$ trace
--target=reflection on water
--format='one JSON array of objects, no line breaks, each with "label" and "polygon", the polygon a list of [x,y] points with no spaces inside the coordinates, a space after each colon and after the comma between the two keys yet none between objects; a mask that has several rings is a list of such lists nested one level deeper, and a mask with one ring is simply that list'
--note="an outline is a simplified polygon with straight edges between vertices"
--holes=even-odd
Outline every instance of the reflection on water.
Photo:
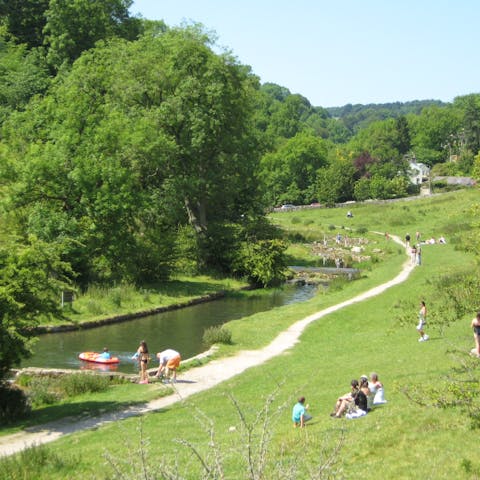
[{"label": "reflection on water", "polygon": [[[269,295],[263,294],[237,298],[226,298],[121,323],[90,329],[69,332],[41,335],[35,347],[35,353],[33,357],[23,362],[21,367],[32,366],[50,368],[71,368],[104,370],[111,371],[113,366],[118,371],[129,373],[137,372],[137,363],[131,358],[141,340],[146,340],[151,355],[168,348],[173,348],[181,352],[183,358],[189,358],[205,350],[202,340],[205,329],[276,307],[307,300],[314,295],[316,287],[310,285],[301,287],[287,287],[274,291]],[[83,351],[101,351],[105,346],[109,348],[110,352],[120,359],[120,364],[111,366],[80,361],[77,356]],[[152,360],[149,365],[150,369],[156,365],[156,361]]]}]

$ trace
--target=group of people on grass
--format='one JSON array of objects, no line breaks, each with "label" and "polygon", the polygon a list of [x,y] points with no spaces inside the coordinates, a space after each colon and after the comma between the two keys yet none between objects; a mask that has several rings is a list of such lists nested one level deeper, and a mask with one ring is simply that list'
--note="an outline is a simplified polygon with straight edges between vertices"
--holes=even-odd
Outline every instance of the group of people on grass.
[{"label": "group of people on grass", "polygon": [[[159,366],[155,378],[160,379],[165,378],[174,382],[176,382],[176,374],[181,361],[181,357],[180,353],[172,349],[167,349],[156,354],[159,361]],[[141,341],[136,353],[132,357],[132,359],[137,360],[139,364],[140,378],[139,384],[148,384],[149,382],[147,367],[150,360],[150,356],[147,344],[145,341]]]},{"label": "group of people on grass", "polygon": [[[434,237],[432,237],[424,241],[421,240],[421,234],[417,230],[415,237],[415,241],[411,243],[411,239],[410,234],[407,233],[405,237],[405,246],[407,251],[410,255],[412,265],[421,265],[422,261],[422,251],[421,244],[432,245],[436,243],[441,244],[446,244],[445,236],[440,236],[436,241]],[[384,235],[388,236],[388,232]]]},{"label": "group of people on grass", "polygon": [[[351,390],[344,395],[338,397],[333,411],[330,415],[334,418],[343,418],[354,419],[364,416],[375,406],[387,403],[385,399],[383,384],[379,380],[378,373],[372,372],[369,379],[365,374],[360,377],[360,383],[357,379],[353,379],[350,384]],[[313,418],[308,412],[308,404],[305,403],[305,397],[300,397],[294,406],[292,412],[292,419],[294,427],[304,427],[307,422]]]}]

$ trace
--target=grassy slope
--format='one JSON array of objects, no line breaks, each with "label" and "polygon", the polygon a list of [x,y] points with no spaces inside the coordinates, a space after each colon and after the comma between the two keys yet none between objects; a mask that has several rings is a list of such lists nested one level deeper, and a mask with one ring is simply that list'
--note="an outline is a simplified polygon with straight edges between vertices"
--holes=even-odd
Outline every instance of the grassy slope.
[{"label": "grassy slope", "polygon": [[[175,438],[185,438],[204,449],[210,438],[195,420],[197,407],[214,421],[217,441],[223,445],[230,478],[247,478],[238,468],[238,461],[227,452],[240,445],[238,433],[229,432],[229,426],[238,424],[238,417],[225,394],[230,393],[237,398],[248,418],[262,407],[265,397],[278,387],[280,392],[273,406],[287,405],[280,412],[279,422],[272,426],[273,441],[271,451],[277,463],[285,450],[291,461],[297,454],[313,465],[322,445],[334,443],[340,434],[341,426],[345,428],[345,445],[340,456],[345,478],[353,478],[361,471],[375,472],[383,478],[469,478],[461,464],[466,459],[479,467],[474,452],[464,447],[476,441],[478,433],[472,430],[462,412],[422,408],[410,403],[400,390],[414,383],[433,384],[449,372],[453,364],[446,352],[452,345],[466,351],[472,346],[469,319],[460,319],[440,336],[432,324],[428,326],[432,341],[418,344],[415,328],[418,299],[427,298],[429,309],[435,309],[434,294],[429,279],[447,270],[468,267],[473,259],[454,250],[453,244],[423,247],[423,266],[415,270],[407,282],[391,289],[379,297],[351,306],[322,319],[309,327],[297,345],[287,353],[183,404],[146,416],[142,423],[144,435],[150,439],[148,460],[155,465],[162,454],[173,461],[176,456],[189,472],[186,478],[197,478],[189,452],[170,441]],[[426,236],[450,235],[461,227],[468,206],[479,198],[476,191],[435,199],[378,206],[357,206],[353,209],[355,221],[371,230],[388,231],[403,236],[408,230],[412,235],[418,229]],[[90,432],[85,432],[55,443],[50,447],[67,459],[66,470],[52,471],[50,467],[38,471],[39,478],[64,478],[67,469],[70,478],[103,478],[104,451],[107,447],[116,458],[129,458],[122,441],[139,439],[138,420],[134,419]],[[302,305],[290,306],[233,323],[234,338],[238,344],[232,349],[258,347],[268,342],[277,331],[296,320],[335,301],[344,299],[347,290],[334,293],[332,300],[320,296]],[[377,370],[386,385],[387,405],[356,421],[333,421],[328,415],[337,396],[347,391],[350,379]],[[299,394],[306,395],[315,419],[306,430],[293,430],[290,421],[290,406]],[[398,270],[402,257],[393,256],[388,273],[382,268],[351,286],[353,290],[377,284]],[[317,215],[317,221],[338,225],[344,223],[344,211],[338,210],[310,211],[304,214]],[[407,301],[415,304],[410,325],[402,325],[396,317]],[[283,213],[282,222],[288,223],[288,216]],[[307,478],[305,473],[296,478]],[[68,459],[75,463],[74,470]]]}]

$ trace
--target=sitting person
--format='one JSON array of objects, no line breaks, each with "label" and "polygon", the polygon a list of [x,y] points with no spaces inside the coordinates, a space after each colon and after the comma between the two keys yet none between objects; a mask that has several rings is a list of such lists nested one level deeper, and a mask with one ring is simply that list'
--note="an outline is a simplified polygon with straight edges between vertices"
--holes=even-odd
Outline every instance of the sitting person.
[{"label": "sitting person", "polygon": [[156,377],[159,378],[165,374],[168,379],[170,372],[173,372],[172,382],[176,382],[176,377],[177,369],[180,365],[181,359],[180,353],[172,349],[168,349],[163,351],[156,354],[156,355],[159,360],[159,367],[157,372]]},{"label": "sitting person", "polygon": [[105,347],[104,346],[103,351],[99,356],[100,358],[105,359],[111,359],[111,355],[107,347]]},{"label": "sitting person", "polygon": [[366,396],[367,400],[367,411],[370,411],[373,405],[373,404],[375,393],[371,391],[370,385],[371,385],[368,379],[367,375],[362,375],[360,378],[360,388]]},{"label": "sitting person", "polygon": [[304,427],[306,422],[313,418],[307,412],[309,405],[305,405],[305,397],[300,397],[297,402],[294,406],[292,412],[292,419],[294,427]]},{"label": "sitting person", "polygon": [[370,376],[370,380],[369,385],[370,390],[374,396],[372,404],[373,406],[382,404],[387,403],[384,396],[384,389],[383,384],[379,381],[378,374],[373,371]]},{"label": "sitting person", "polygon": [[348,393],[338,398],[334,410],[330,415],[335,418],[340,418],[345,414],[347,418],[356,418],[365,415],[367,412],[367,398],[364,392],[360,390],[359,383],[356,379],[351,381],[351,392]]},{"label": "sitting person", "polygon": [[354,397],[354,404],[345,415],[347,419],[353,419],[361,417],[367,414],[368,410],[368,396],[370,392],[368,386],[368,379],[364,378],[360,381],[360,386]]},{"label": "sitting person", "polygon": [[438,241],[438,243],[442,244],[446,244],[446,241],[444,237],[442,236],[441,236]]}]

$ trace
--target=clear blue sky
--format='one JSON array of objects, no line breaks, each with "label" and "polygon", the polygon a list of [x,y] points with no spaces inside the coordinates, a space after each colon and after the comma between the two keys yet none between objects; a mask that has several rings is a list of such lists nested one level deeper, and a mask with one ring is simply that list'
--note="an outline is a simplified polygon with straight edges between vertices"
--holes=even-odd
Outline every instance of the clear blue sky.
[{"label": "clear blue sky", "polygon": [[314,106],[332,107],[345,105],[433,99],[449,102],[457,96],[480,92],[480,0],[201,0],[135,0],[130,11],[149,19],[162,19],[169,27],[197,21],[218,35],[218,44],[230,49],[240,63],[249,65],[262,82],[274,82],[306,97]]}]

